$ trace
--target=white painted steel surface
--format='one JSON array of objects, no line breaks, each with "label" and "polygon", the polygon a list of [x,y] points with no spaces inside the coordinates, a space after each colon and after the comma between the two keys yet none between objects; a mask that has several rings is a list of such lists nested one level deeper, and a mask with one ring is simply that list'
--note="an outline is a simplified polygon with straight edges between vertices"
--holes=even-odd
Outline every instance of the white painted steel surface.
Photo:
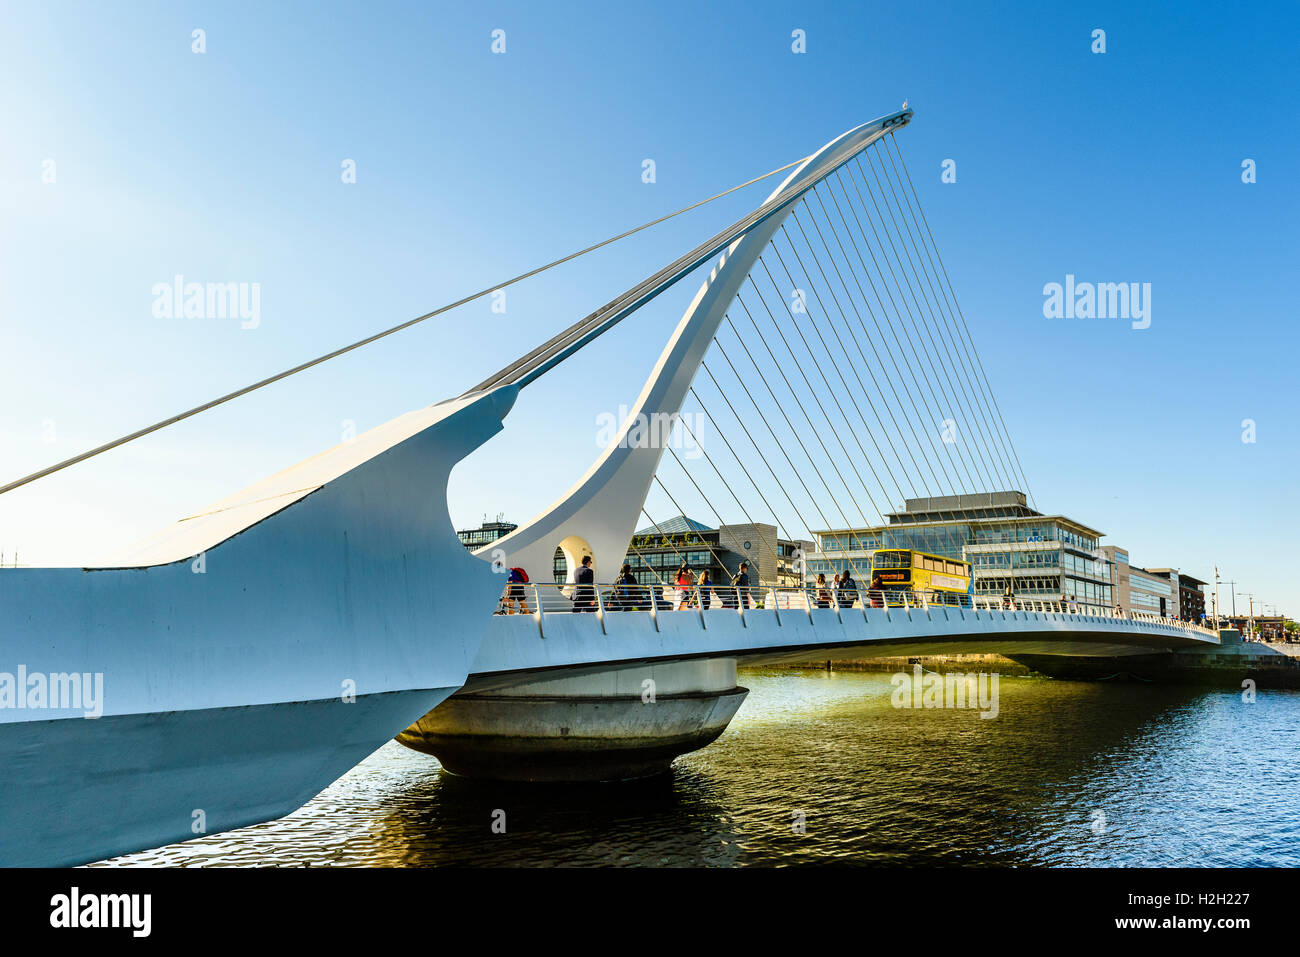
[{"label": "white painted steel surface", "polygon": [[[82,709],[0,707],[0,761],[7,774],[0,796],[0,863],[74,863],[192,837],[191,812],[203,809],[208,833],[290,812],[465,682],[502,580],[460,544],[448,514],[445,482],[455,464],[499,430],[515,390],[503,390],[413,412],[267,480],[156,536],[116,568],[0,568],[0,673],[102,675],[102,718],[86,719]],[[93,827],[78,810],[89,796],[98,802]]]}]

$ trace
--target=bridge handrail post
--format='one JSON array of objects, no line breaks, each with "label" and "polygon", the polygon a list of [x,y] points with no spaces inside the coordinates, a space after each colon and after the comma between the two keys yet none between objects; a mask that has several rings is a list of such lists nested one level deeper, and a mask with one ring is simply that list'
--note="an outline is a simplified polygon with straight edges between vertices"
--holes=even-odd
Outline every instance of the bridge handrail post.
[{"label": "bridge handrail post", "polygon": [[810,625],[815,624],[812,612],[813,606],[812,594],[815,587],[806,583],[803,586],[806,610],[810,621]]},{"label": "bridge handrail post", "polygon": [[769,589],[772,610],[778,627],[781,625],[780,612],[778,600],[777,589],[775,585],[771,585]]},{"label": "bridge handrail post", "polygon": [[742,627],[747,627],[747,623],[745,613],[746,606],[749,600],[748,589],[740,586],[734,586],[733,588],[736,598],[737,609],[742,623]]},{"label": "bridge handrail post", "polygon": [[650,598],[650,614],[656,633],[660,630],[657,616],[658,594],[658,587],[652,584],[648,586]]},{"label": "bridge handrail post", "polygon": [[697,610],[698,617],[701,624],[702,630],[707,630],[707,625],[705,620],[702,596],[702,591],[697,585],[694,589],[696,597],[695,605]]},{"label": "bridge handrail post", "polygon": [[536,583],[532,583],[532,588],[536,606],[536,615],[535,615],[539,630],[539,637],[545,639],[544,628],[544,615],[539,585]]},{"label": "bridge handrail post", "polygon": [[597,583],[593,583],[593,587],[596,597],[598,609],[597,613],[603,634],[607,634],[605,622],[605,610],[600,585]]}]

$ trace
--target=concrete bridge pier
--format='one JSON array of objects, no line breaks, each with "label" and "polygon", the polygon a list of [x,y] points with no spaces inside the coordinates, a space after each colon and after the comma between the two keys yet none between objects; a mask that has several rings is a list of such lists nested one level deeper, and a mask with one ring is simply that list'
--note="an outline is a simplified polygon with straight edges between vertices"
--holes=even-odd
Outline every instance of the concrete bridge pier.
[{"label": "concrete bridge pier", "polygon": [[464,777],[519,781],[611,781],[647,777],[667,771],[675,757],[707,746],[723,732],[749,692],[737,684],[736,658],[624,666],[593,673],[564,675],[488,690],[475,690],[472,686],[458,692],[396,737],[397,742],[437,757],[447,771]]}]

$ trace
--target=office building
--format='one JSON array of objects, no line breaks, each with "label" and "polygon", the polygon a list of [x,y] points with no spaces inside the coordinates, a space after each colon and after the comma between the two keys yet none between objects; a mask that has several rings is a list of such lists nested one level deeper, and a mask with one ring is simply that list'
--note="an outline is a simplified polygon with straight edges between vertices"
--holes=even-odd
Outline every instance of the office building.
[{"label": "office building", "polygon": [[1062,515],[1046,515],[1029,506],[1024,492],[1013,491],[907,499],[903,510],[886,515],[887,525],[816,531],[818,549],[809,562],[809,574],[837,571],[845,567],[870,568],[871,553],[880,548],[907,548],[971,562],[975,596],[999,598],[1010,590],[1014,597],[1055,600],[1064,595],[1084,606],[1110,611],[1114,604],[1113,587],[1107,557],[1098,547],[1102,532]]},{"label": "office building", "polygon": [[503,515],[499,514],[495,521],[490,522],[485,519],[482,525],[476,529],[458,530],[456,534],[463,544],[470,550],[474,550],[492,542],[516,529],[517,525],[503,521]]},{"label": "office building", "polygon": [[1172,577],[1156,574],[1141,568],[1130,566],[1129,604],[1123,606],[1126,611],[1171,617],[1178,617],[1178,593],[1176,572]]}]

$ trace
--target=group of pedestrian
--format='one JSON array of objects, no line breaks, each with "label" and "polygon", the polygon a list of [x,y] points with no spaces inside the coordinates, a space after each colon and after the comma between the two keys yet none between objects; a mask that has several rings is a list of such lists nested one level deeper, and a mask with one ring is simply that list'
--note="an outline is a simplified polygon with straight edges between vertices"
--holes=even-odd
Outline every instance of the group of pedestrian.
[{"label": "group of pedestrian", "polygon": [[[846,569],[833,576],[829,584],[824,573],[818,573],[815,584],[816,604],[818,608],[851,608],[859,598],[857,584],[850,571]],[[873,580],[872,587],[878,587],[879,580]]]},{"label": "group of pedestrian", "polygon": [[[709,609],[716,604],[724,608],[753,607],[747,562],[742,562],[728,585],[717,585],[712,579],[708,569],[701,570],[697,578],[686,564],[681,565],[676,576],[673,610],[692,609]],[[628,611],[649,610],[656,599],[653,586],[643,585],[636,578],[629,563],[624,563],[603,606],[606,611]],[[573,582],[565,591],[577,612],[597,612],[603,604],[598,596],[592,556],[584,556],[574,574]],[[499,610],[501,614],[530,614],[524,586],[530,582],[524,568],[511,568]]]},{"label": "group of pedestrian", "polygon": [[702,569],[697,577],[692,572],[688,565],[684,563],[678,569],[675,582],[676,594],[674,610],[693,609],[708,610],[716,600],[722,608],[752,607],[753,603],[749,593],[750,581],[747,562],[741,562],[736,573],[725,586],[714,582],[708,569]]}]

